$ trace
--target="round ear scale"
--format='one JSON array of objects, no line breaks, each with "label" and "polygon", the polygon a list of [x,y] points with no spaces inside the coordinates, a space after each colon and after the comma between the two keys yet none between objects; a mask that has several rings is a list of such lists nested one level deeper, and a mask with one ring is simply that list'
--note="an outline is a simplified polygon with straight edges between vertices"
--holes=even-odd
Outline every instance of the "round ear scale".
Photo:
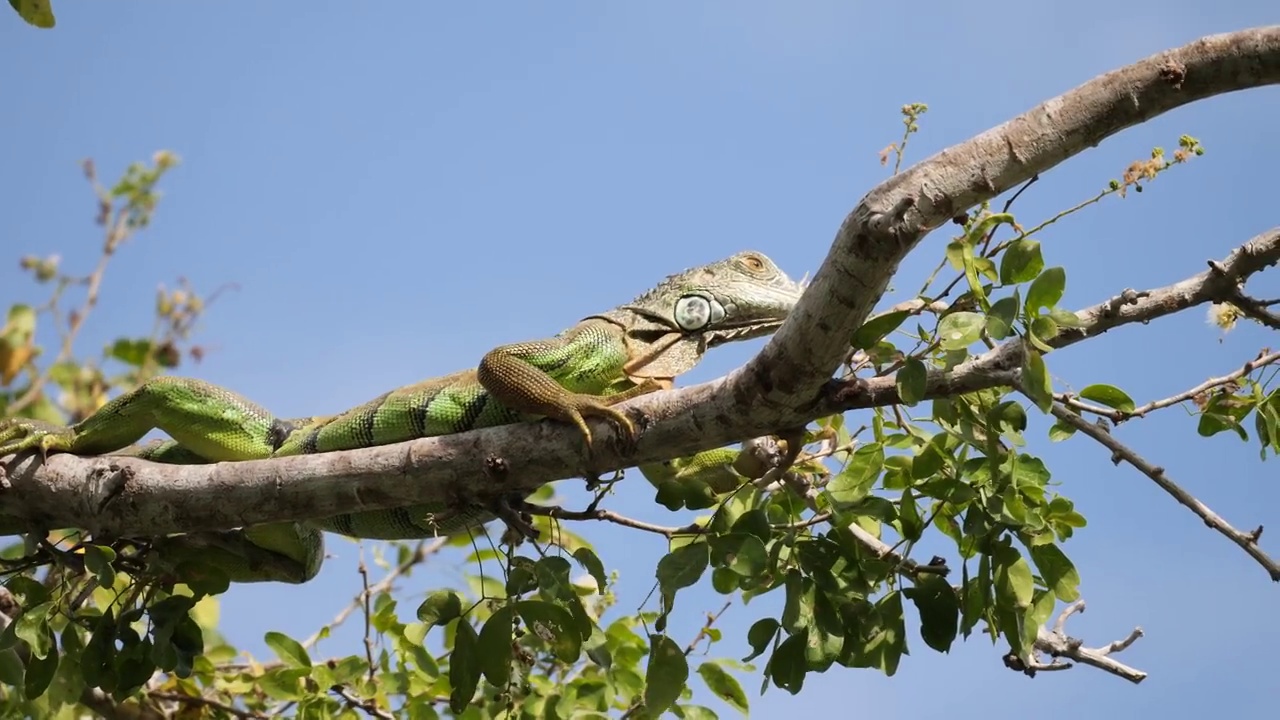
[{"label": "round ear scale", "polygon": [[719,303],[701,295],[686,295],[681,297],[676,301],[673,314],[674,320],[680,329],[686,331],[696,331],[704,329],[711,324],[720,322],[725,316],[725,310]]}]

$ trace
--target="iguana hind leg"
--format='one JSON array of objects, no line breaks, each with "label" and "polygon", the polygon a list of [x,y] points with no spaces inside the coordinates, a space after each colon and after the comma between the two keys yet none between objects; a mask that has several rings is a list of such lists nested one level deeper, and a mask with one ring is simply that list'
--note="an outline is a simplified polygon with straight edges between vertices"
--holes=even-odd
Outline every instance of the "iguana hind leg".
[{"label": "iguana hind leg", "polygon": [[47,453],[51,451],[88,455],[108,454],[135,443],[152,429],[160,429],[187,448],[210,461],[243,460],[269,457],[272,453],[271,432],[274,420],[266,410],[237,394],[204,381],[161,375],[146,381],[137,388],[112,400],[85,419],[66,428],[30,419],[16,418],[0,423],[0,456],[35,448]]}]

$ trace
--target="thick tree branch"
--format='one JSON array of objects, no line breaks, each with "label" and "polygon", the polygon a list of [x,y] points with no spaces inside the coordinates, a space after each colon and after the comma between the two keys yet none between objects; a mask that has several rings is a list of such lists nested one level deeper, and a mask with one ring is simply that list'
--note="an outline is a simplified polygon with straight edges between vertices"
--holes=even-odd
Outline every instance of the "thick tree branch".
[{"label": "thick tree branch", "polygon": [[931,231],[977,204],[990,199],[1124,129],[1181,106],[1219,94],[1280,82],[1280,25],[1207,37],[1095,78],[1007,122],[925,160],[872,189],[845,219],[825,260],[792,316],[751,363],[730,379],[733,394],[763,393],[761,405],[791,407],[812,397],[837,368],[852,334],[868,317],[903,259]]},{"label": "thick tree branch", "polygon": [[[148,535],[227,528],[272,521],[308,519],[357,510],[379,509],[418,503],[490,500],[510,491],[530,491],[548,482],[586,473],[574,430],[553,422],[506,426],[353,451],[213,465],[162,465],[130,458],[85,458],[56,454],[43,463],[34,453],[10,461],[0,484],[0,506],[8,517],[4,529],[76,527],[107,536]],[[820,397],[800,409],[769,407],[741,410],[749,400],[734,395],[728,378],[680,390],[657,393],[631,402],[651,423],[630,461],[604,449],[595,455],[600,472],[692,453],[852,409],[884,406],[900,402],[893,376],[828,383]],[[1065,347],[1129,323],[1145,323],[1219,298],[1255,272],[1280,261],[1280,227],[1252,239],[1206,271],[1170,286],[1144,291],[1125,290],[1114,298],[1078,312],[1082,325],[1050,340],[1051,346]],[[1022,343],[1012,340],[949,371],[929,374],[926,397],[948,396],[998,386],[1016,386]],[[494,477],[489,457],[506,457],[506,476]],[[722,414],[703,419],[710,408]]]},{"label": "thick tree branch", "polygon": [[[805,423],[844,410],[899,402],[890,376],[845,385],[829,381],[855,329],[864,321],[900,262],[931,227],[1125,128],[1195,99],[1280,81],[1280,26],[1210,37],[1104,75],[1011,121],[925,161],[886,182],[868,194],[846,220],[827,259],[795,313],[756,359],[724,379],[681,390],[656,393],[628,404],[647,425],[635,453],[627,457],[604,447],[595,453],[593,467],[586,467],[574,430],[552,422],[506,426],[363,450],[205,466],[163,466],[131,458],[82,458],[57,454],[44,462],[30,453],[0,465],[0,531],[76,526],[104,536],[147,535],[217,529],[422,503],[488,502],[513,491],[527,491],[551,481],[680,456]],[[1216,268],[1178,284],[1145,293],[1129,292],[1080,314],[1085,327],[1062,333],[1052,343],[1062,348],[1127,323],[1151,320],[1222,296],[1243,278],[1280,259],[1280,231],[1273,231],[1244,246]],[[1022,349],[1012,342],[929,379],[930,397],[1015,383]],[[597,424],[597,437],[612,437],[611,431]],[[507,467],[503,477],[493,477],[492,466]]]}]

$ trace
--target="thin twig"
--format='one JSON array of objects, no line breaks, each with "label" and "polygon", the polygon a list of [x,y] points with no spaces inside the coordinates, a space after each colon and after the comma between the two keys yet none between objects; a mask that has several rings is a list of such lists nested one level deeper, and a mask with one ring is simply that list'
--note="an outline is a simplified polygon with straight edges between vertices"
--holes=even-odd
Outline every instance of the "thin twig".
[{"label": "thin twig", "polygon": [[85,299],[79,308],[69,313],[68,327],[61,339],[61,346],[57,357],[48,365],[48,369],[34,378],[27,390],[5,410],[7,415],[15,416],[41,396],[42,389],[49,379],[52,369],[71,358],[74,342],[87,317],[97,304],[102,280],[106,269],[116,249],[129,235],[126,207],[115,209],[114,216],[107,224],[108,229],[104,240],[103,251],[94,270],[85,280],[87,287]]},{"label": "thin twig", "polygon": [[701,640],[709,635],[710,630],[718,620],[732,605],[732,601],[726,601],[719,611],[713,614],[708,614],[704,623],[692,640],[687,644],[683,654],[687,657],[692,654]]},{"label": "thin twig", "polygon": [[150,699],[183,703],[189,705],[207,707],[223,711],[243,720],[253,720],[264,719],[271,716],[255,711],[241,709],[214,699],[203,696],[196,696],[180,693],[161,691],[150,691],[146,694]]},{"label": "thin twig", "polygon": [[1267,309],[1267,304],[1246,295],[1236,287],[1229,301],[1248,317],[1272,329],[1280,329],[1280,316]]},{"label": "thin twig", "polygon": [[[447,542],[448,538],[443,537],[420,541],[410,556],[403,563],[392,569],[379,581],[367,589],[372,596],[389,590],[398,578],[439,550]],[[342,624],[354,611],[362,607],[366,592],[363,590],[323,628],[331,629]],[[303,649],[311,649],[321,638],[322,633],[318,631],[302,642]]]},{"label": "thin twig", "polygon": [[358,570],[362,584],[362,600],[364,625],[363,642],[368,663],[368,675],[370,682],[376,678],[376,667],[373,657],[373,643],[371,637],[371,597],[367,566],[364,560],[364,552],[362,547],[358,564]]},{"label": "thin twig", "polygon": [[340,685],[335,685],[330,688],[331,691],[338,695],[353,709],[357,709],[362,710],[370,716],[386,720],[395,720],[395,715],[378,707],[378,705],[372,699],[364,700],[354,695],[347,689]]},{"label": "thin twig", "polygon": [[1249,533],[1239,531],[1220,517],[1203,503],[1170,479],[1163,468],[1149,463],[1130,448],[1116,439],[1109,432],[1056,402],[1051,413],[1062,422],[1089,436],[1112,452],[1112,457],[1124,460],[1154,481],[1158,486],[1202,519],[1205,524],[1226,537],[1255,559],[1268,573],[1273,581],[1280,582],[1280,565],[1258,546],[1257,542],[1262,532],[1261,526]]},{"label": "thin twig", "polygon": [[1054,394],[1055,399],[1074,410],[1087,412],[1107,418],[1117,424],[1130,419],[1143,417],[1153,411],[1176,405],[1194,398],[1212,389],[1230,384],[1260,368],[1280,362],[1280,352],[1268,353],[1264,350],[1255,358],[1245,363],[1237,370],[1222,376],[1210,379],[1190,389],[1167,398],[1150,402],[1131,411],[1125,411],[1102,407],[1076,400],[1074,396],[1069,394]]},{"label": "thin twig", "polygon": [[1137,627],[1125,638],[1098,648],[1085,648],[1080,640],[1072,638],[1065,633],[1066,620],[1072,615],[1085,610],[1085,600],[1079,600],[1065,608],[1056,621],[1052,630],[1042,627],[1038,629],[1037,638],[1034,643],[1034,651],[1050,655],[1054,659],[1048,663],[1043,663],[1033,657],[1029,666],[1018,668],[1032,676],[1039,671],[1054,671],[1070,669],[1073,665],[1057,660],[1065,658],[1111,673],[1136,684],[1142,682],[1148,674],[1117,661],[1110,655],[1123,651],[1144,635],[1142,628]]}]

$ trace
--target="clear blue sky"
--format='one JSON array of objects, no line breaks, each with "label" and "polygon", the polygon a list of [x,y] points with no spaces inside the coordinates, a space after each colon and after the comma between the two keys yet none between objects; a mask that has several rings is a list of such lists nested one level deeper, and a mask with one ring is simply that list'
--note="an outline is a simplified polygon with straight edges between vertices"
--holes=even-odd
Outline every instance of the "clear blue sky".
[{"label": "clear blue sky", "polygon": [[[1072,3],[554,3],[489,5],[302,3],[60,3],[58,29],[39,33],[9,15],[0,24],[6,110],[0,117],[0,305],[40,296],[15,267],[18,255],[59,253],[85,271],[100,242],[77,161],[92,155],[106,178],[162,147],[181,154],[154,226],[117,257],[80,350],[92,354],[120,328],[148,328],[155,286],[184,274],[203,290],[238,282],[208,313],[199,337],[212,351],[195,372],[292,416],[351,407],[391,387],[471,365],[494,344],[545,335],[631,297],[665,274],[749,247],[765,251],[795,276],[817,269],[844,214],[886,173],[875,153],[901,136],[899,106],[919,100],[932,106],[909,152],[916,161],[1115,66],[1204,35],[1277,20],[1268,2],[1083,2]],[[1171,718],[1273,711],[1276,589],[1254,563],[1130,469],[1111,467],[1105,452],[1082,439],[1051,447],[1041,434],[1033,444],[1091,522],[1065,549],[1081,569],[1090,610],[1070,627],[1092,644],[1108,643],[1140,623],[1148,636],[1121,657],[1153,674],[1138,688],[1088,668],[1027,679],[1002,668],[999,649],[979,637],[941,657],[910,633],[912,651],[895,678],[838,668],[810,679],[798,699],[776,690],[756,699],[759,676],[744,678],[758,717],[837,707],[874,717],[1122,717],[1141,710]],[[1069,268],[1068,303],[1088,305],[1126,288],[1166,284],[1204,269],[1204,262],[1280,221],[1274,209],[1280,91],[1265,89],[1203,102],[1121,135],[1048,175],[1016,207],[1029,222],[1091,195],[1157,144],[1171,149],[1182,132],[1200,137],[1209,153],[1124,200],[1114,199],[1043,234],[1048,262]],[[1142,401],[1167,395],[1233,368],[1275,337],[1250,328],[1220,338],[1197,310],[1181,318],[1125,330],[1051,357],[1051,370],[1078,389],[1092,382],[1117,382]],[[1233,438],[1198,439],[1186,414],[1175,411],[1124,427],[1121,435],[1239,527],[1280,526],[1276,467]],[[324,574],[308,586],[239,586],[224,598],[225,628],[232,640],[266,656],[261,635],[272,628],[303,636],[331,617],[357,591],[356,546],[333,537]],[[592,525],[579,528],[622,573],[623,608],[638,607],[663,547],[657,538]],[[723,601],[708,590],[681,595],[674,637],[685,638]],[[637,478],[609,505],[637,517],[673,521]],[[743,657],[745,628],[772,606],[728,611],[718,654]],[[410,615],[424,589],[458,578],[457,557],[445,557],[411,580],[403,611]],[[912,292],[942,253],[941,232],[909,258],[895,287]],[[755,346],[715,352],[685,383],[718,377],[748,358]],[[352,633],[341,633],[324,652],[359,652]]]}]

